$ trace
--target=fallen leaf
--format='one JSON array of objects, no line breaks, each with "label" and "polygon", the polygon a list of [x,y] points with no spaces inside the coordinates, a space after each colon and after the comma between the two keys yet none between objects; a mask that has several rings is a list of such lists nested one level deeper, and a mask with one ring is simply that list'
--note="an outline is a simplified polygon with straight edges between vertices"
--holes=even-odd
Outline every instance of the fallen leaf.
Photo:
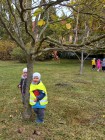
[{"label": "fallen leaf", "polygon": [[36,134],[36,135],[40,135],[42,133],[40,131],[34,130],[33,135]]},{"label": "fallen leaf", "polygon": [[22,132],[26,129],[24,128],[18,128],[17,132],[20,133],[24,133]]},{"label": "fallen leaf", "polygon": [[13,115],[10,115],[10,118],[13,118]]}]

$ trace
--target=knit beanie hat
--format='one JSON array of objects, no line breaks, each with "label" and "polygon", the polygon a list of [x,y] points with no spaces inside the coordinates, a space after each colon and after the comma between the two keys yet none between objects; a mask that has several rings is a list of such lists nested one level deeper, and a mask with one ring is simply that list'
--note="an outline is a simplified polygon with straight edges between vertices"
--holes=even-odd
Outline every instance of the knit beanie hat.
[{"label": "knit beanie hat", "polygon": [[33,78],[35,77],[39,77],[37,78],[41,79],[41,77],[40,73],[36,72],[34,73],[33,74]]},{"label": "knit beanie hat", "polygon": [[27,72],[27,68],[25,68],[24,67],[23,72]]}]

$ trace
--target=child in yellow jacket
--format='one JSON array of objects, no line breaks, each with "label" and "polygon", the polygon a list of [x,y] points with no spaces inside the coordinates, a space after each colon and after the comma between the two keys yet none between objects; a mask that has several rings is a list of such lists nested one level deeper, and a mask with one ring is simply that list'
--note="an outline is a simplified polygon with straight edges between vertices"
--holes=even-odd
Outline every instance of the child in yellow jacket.
[{"label": "child in yellow jacket", "polygon": [[30,104],[32,107],[37,116],[36,122],[39,123],[43,123],[44,121],[44,117],[46,105],[48,104],[47,92],[45,87],[41,80],[41,76],[40,73],[36,72],[33,74],[32,84],[31,82],[30,89]]},{"label": "child in yellow jacket", "polygon": [[93,71],[96,67],[96,59],[94,58],[90,61],[92,61],[92,69]]}]

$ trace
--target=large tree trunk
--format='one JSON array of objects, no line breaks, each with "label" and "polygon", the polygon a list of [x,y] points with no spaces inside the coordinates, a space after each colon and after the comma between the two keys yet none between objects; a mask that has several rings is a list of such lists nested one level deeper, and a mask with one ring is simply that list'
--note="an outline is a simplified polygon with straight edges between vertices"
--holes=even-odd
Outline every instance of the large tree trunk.
[{"label": "large tree trunk", "polygon": [[27,56],[27,63],[28,73],[27,80],[26,89],[25,100],[23,114],[23,118],[25,119],[29,119],[31,117],[32,111],[31,106],[29,104],[29,96],[30,98],[29,90],[32,79],[33,69],[33,61],[31,57],[32,56]]}]

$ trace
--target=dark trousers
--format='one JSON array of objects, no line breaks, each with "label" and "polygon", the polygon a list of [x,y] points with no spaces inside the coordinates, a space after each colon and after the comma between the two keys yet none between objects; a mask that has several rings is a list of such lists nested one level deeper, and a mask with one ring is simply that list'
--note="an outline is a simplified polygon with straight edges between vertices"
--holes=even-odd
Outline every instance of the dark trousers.
[{"label": "dark trousers", "polygon": [[96,65],[92,65],[92,69],[95,69]]},{"label": "dark trousers", "polygon": [[44,121],[44,119],[45,109],[41,108],[34,108],[34,112],[36,113],[37,117],[36,122],[39,122],[40,123]]},{"label": "dark trousers", "polygon": [[22,94],[22,103],[25,104],[25,94]]}]

